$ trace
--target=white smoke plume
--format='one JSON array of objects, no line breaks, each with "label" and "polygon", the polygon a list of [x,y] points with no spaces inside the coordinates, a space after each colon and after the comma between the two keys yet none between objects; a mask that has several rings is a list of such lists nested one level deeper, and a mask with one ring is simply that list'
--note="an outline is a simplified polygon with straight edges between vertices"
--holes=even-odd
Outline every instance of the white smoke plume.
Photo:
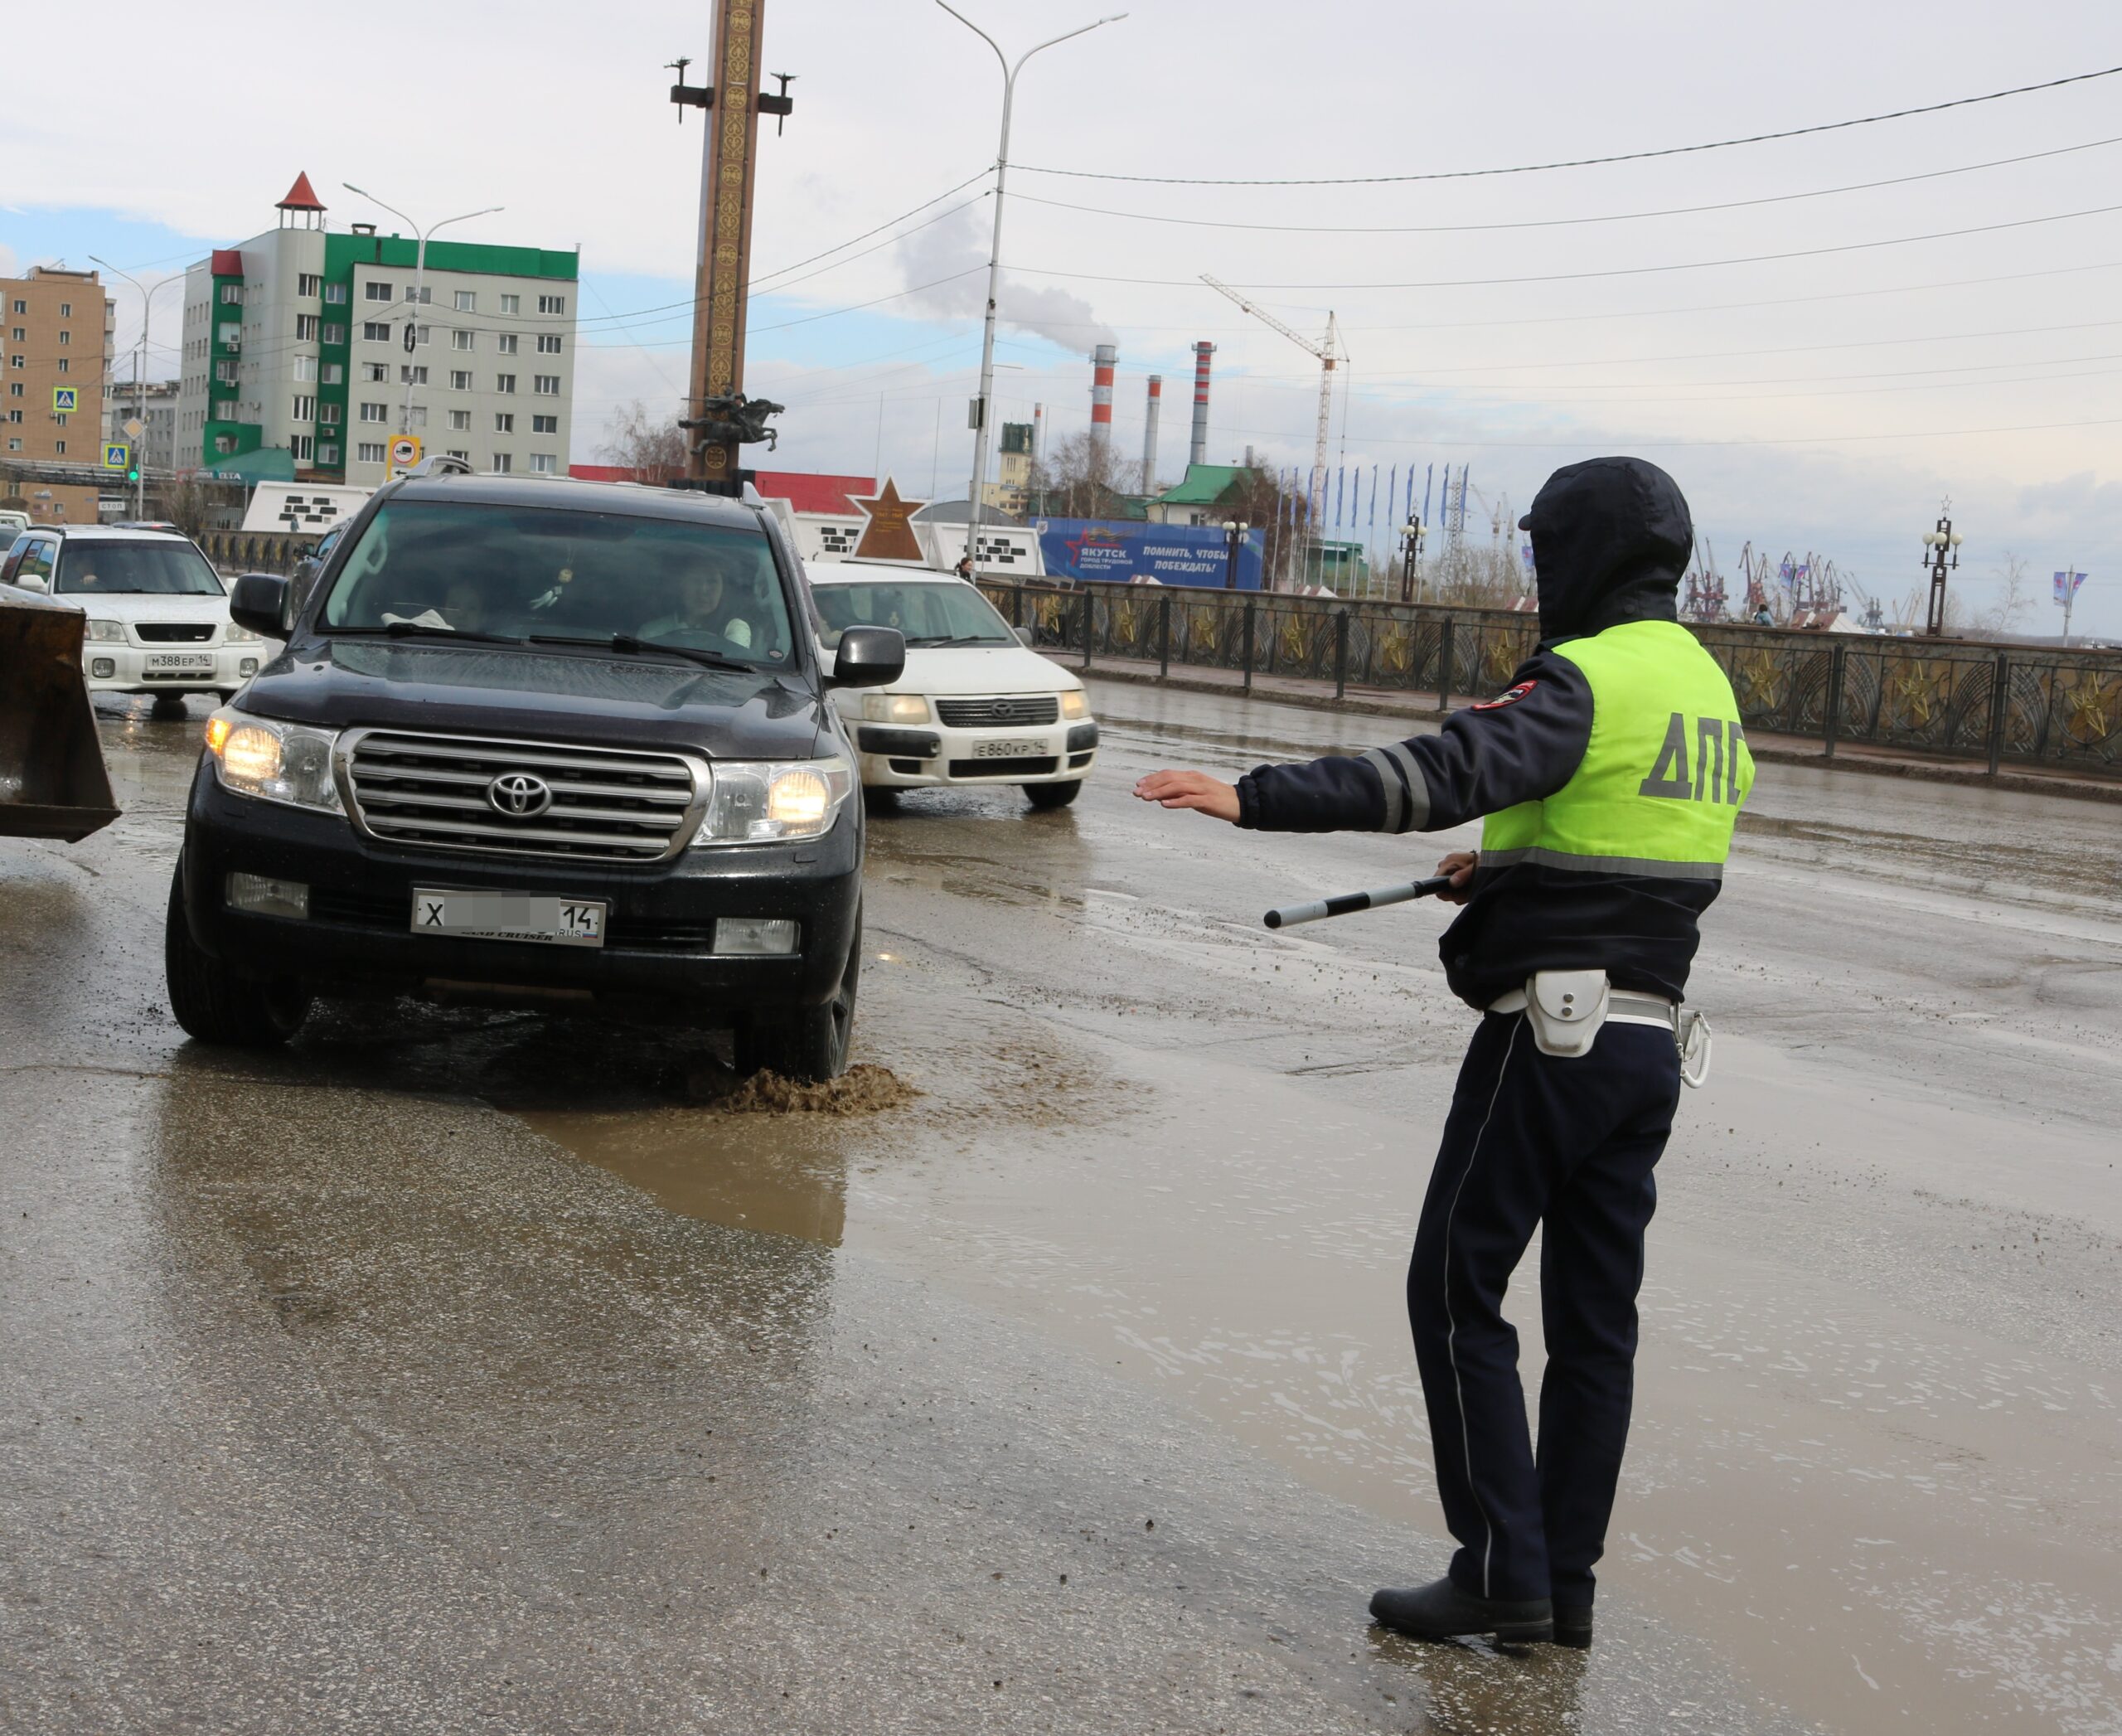
[{"label": "white smoke plume", "polygon": [[[899,263],[909,284],[933,284],[905,298],[916,311],[947,318],[981,318],[984,312],[987,242],[981,224],[986,206],[980,211],[967,211],[906,238],[898,250]],[[1036,286],[1012,277],[1005,267],[998,301],[998,324],[1044,338],[1069,351],[1088,354],[1096,344],[1117,342],[1113,331],[1099,320],[1088,302],[1061,289]]]}]

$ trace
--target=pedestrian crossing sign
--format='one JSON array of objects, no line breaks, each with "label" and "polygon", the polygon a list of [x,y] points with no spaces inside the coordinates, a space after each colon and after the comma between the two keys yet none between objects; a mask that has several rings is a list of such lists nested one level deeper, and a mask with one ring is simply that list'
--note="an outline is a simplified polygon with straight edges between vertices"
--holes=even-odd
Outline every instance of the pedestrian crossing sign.
[{"label": "pedestrian crossing sign", "polygon": [[65,414],[75,412],[78,408],[78,388],[72,386],[54,386],[52,406],[54,414]]},{"label": "pedestrian crossing sign", "polygon": [[104,443],[103,462],[104,468],[124,471],[129,467],[130,453],[128,445],[124,443]]}]

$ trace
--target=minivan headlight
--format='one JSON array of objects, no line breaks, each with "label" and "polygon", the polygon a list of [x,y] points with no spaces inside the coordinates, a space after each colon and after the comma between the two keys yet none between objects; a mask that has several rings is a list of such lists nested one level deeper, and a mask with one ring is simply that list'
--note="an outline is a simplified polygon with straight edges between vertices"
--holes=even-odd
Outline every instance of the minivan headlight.
[{"label": "minivan headlight", "polygon": [[1062,693],[1059,696],[1059,715],[1064,720],[1079,720],[1088,715],[1089,710],[1087,695],[1083,690],[1078,689]]},{"label": "minivan headlight", "polygon": [[829,830],[854,787],[853,770],[845,759],[832,757],[794,762],[715,762],[712,766],[708,810],[692,842],[695,847],[820,836]]},{"label": "minivan headlight", "polygon": [[225,628],[224,639],[227,643],[261,643],[264,637],[256,632],[230,622]]},{"label": "minivan headlight", "polygon": [[87,622],[85,637],[89,641],[100,643],[124,643],[126,636],[123,624],[118,620],[92,618]]},{"label": "minivan headlight", "polygon": [[333,812],[344,811],[332,768],[338,732],[254,716],[233,708],[224,708],[209,718],[206,735],[206,747],[215,761],[221,786],[235,793],[303,807]]},{"label": "minivan headlight", "polygon": [[864,695],[860,710],[865,721],[897,724],[915,724],[929,722],[931,715],[928,699],[921,695],[873,692]]}]

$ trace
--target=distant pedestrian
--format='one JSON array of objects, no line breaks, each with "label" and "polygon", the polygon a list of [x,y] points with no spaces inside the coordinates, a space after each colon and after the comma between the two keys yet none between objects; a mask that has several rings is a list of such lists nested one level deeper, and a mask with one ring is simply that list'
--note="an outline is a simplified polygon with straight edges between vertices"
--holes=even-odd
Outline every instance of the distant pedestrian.
[{"label": "distant pedestrian", "polygon": [[[1435,831],[1486,817],[1479,851],[1453,851],[1437,865],[1462,911],[1439,943],[1449,986],[1484,1015],[1467,1049],[1424,1202],[1408,1274],[1407,1300],[1446,1522],[1460,1544],[1444,1579],[1375,1594],[1373,1619],[1421,1639],[1475,1634],[1590,1646],[1595,1564],[1601,1556],[1628,1429],[1645,1232],[1683,1079],[1703,1076],[1697,1016],[1679,1006],[1752,772],[1735,696],[1718,664],[1677,618],[1676,591],[1693,547],[1692,518],[1674,479],[1641,459],[1606,457],[1557,471],[1519,522],[1533,543],[1542,641],[1501,695],[1452,714],[1440,730],[1354,756],[1257,768],[1233,786],[1198,772],[1159,770],[1136,787],[1140,798],[1264,831]],[[1540,1292],[1546,1346],[1536,1457],[1503,1296],[1536,1228],[1543,1229]]]},{"label": "distant pedestrian", "polygon": [[954,569],[955,575],[962,579],[969,580],[974,576],[973,559],[968,555],[962,557]]},{"label": "distant pedestrian", "polygon": [[1754,624],[1763,627],[1772,627],[1775,623],[1771,610],[1764,602],[1756,610],[1751,618]]}]

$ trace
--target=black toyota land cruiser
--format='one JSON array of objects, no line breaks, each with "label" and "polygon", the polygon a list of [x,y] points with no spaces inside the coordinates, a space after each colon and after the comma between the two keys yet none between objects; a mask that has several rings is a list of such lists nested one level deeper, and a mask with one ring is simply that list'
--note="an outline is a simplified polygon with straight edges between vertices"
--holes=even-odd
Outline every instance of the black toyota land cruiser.
[{"label": "black toyota land cruiser", "polygon": [[303,598],[267,575],[237,580],[231,616],[288,645],[209,725],[171,895],[165,950],[170,1002],[182,1027],[202,1041],[254,1045],[284,1041],[317,997],[401,994],[530,1006],[598,1005],[734,1033],[737,1064],[815,1080],[845,1068],[859,972],[864,824],[850,749],[826,691],[895,680],[904,660],[899,633],[850,630],[823,667],[800,565],[770,515],[753,503],[626,485],[440,475],[387,485],[349,523]]}]

